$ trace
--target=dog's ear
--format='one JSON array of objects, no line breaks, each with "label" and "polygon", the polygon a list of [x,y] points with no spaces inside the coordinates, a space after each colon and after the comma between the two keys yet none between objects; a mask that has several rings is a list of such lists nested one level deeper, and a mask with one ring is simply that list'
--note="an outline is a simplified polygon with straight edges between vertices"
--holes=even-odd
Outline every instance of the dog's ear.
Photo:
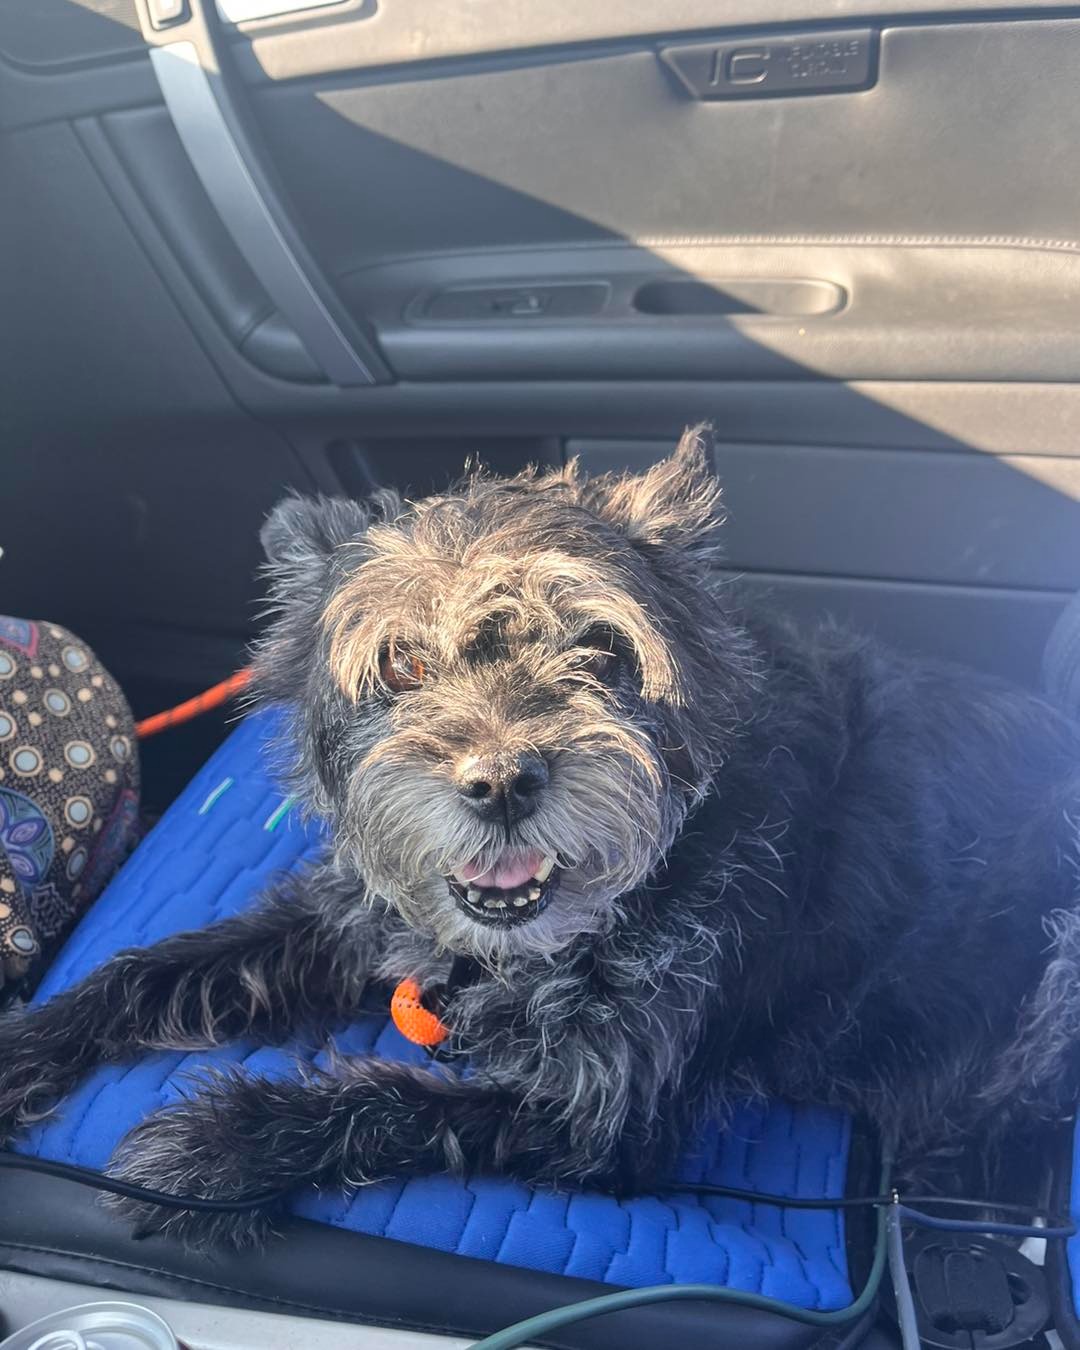
[{"label": "dog's ear", "polygon": [[306,497],[291,494],[276,505],[263,525],[260,538],[266,557],[266,570],[276,596],[285,599],[324,579],[328,562],[339,546],[362,538],[372,520],[372,511],[366,504],[348,498]]},{"label": "dog's ear", "polygon": [[[315,673],[323,612],[333,584],[332,560],[350,542],[363,540],[373,515],[366,504],[348,499],[289,495],[272,510],[259,534],[266,556],[264,571],[269,584],[265,617],[268,621],[253,647],[254,687],[258,699],[291,707],[295,725],[293,740],[298,755],[308,743],[305,723],[318,705],[320,684]],[[317,773],[298,768],[297,773],[303,774],[309,802],[318,798]]]},{"label": "dog's ear", "polygon": [[685,431],[672,455],[639,475],[623,477],[610,482],[600,499],[601,514],[624,529],[633,540],[655,546],[676,547],[706,554],[718,550],[720,529],[724,522],[720,485],[713,470],[711,428],[703,423]]}]

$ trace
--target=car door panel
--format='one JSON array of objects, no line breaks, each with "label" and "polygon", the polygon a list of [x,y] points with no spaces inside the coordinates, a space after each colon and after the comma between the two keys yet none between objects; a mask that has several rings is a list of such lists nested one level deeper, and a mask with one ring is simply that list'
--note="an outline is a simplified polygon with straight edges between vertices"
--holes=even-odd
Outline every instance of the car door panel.
[{"label": "car door panel", "polygon": [[[712,419],[731,512],[731,570],[749,588],[806,618],[832,611],[902,643],[1034,680],[1040,642],[1080,575],[1074,457],[1080,438],[1076,305],[1080,289],[1074,76],[1080,21],[1071,8],[894,4],[881,16],[845,0],[646,4],[432,5],[426,0],[356,1],[234,25],[196,2],[189,23],[154,29],[143,0],[52,0],[36,8],[0,3],[0,145],[16,210],[5,221],[5,301],[14,317],[2,363],[7,436],[36,452],[18,482],[37,507],[3,523],[9,608],[40,608],[71,579],[57,615],[103,640],[119,670],[167,665],[193,685],[218,640],[237,652],[253,626],[257,522],[284,486],[360,491],[381,480],[428,488],[458,472],[470,446],[505,468],[580,451],[592,470],[644,462],[691,420]],[[349,383],[282,306],[177,105],[162,96],[160,53],[190,43],[245,175],[341,334],[370,364],[375,384]],[[852,28],[872,34],[866,86],[841,92],[698,98],[671,66],[680,50],[726,79],[730,55],[786,52],[814,81]],[[106,587],[77,574],[87,547],[105,558]],[[90,540],[84,488],[112,523]],[[48,529],[55,541],[42,568],[30,542]],[[146,504],[128,518],[115,506],[129,494]]]}]

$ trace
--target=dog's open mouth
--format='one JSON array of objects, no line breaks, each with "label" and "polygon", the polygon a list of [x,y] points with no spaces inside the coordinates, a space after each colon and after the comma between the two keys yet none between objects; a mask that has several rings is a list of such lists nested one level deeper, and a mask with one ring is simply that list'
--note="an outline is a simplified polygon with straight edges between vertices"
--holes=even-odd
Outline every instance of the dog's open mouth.
[{"label": "dog's open mouth", "polygon": [[506,925],[531,920],[545,909],[554,891],[558,874],[555,857],[532,850],[526,852],[508,851],[487,871],[468,863],[447,879],[450,891],[459,908],[471,918],[481,923]]}]

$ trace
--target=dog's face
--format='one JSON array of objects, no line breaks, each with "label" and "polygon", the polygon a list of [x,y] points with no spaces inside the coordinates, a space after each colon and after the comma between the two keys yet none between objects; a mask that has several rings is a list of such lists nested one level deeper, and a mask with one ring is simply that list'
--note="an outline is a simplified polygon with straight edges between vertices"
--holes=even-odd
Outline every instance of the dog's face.
[{"label": "dog's face", "polygon": [[575,470],[503,481],[476,477],[449,494],[406,507],[390,496],[371,504],[290,499],[277,508],[264,531],[277,614],[257,655],[260,684],[270,698],[292,705],[299,790],[311,807],[329,818],[340,857],[413,925],[453,951],[490,960],[514,952],[552,954],[583,933],[602,931],[620,918],[619,898],[642,883],[658,865],[693,804],[720,766],[741,719],[753,665],[744,635],[725,618],[710,575],[715,558],[719,494],[697,433],[687,433],[675,456],[641,477],[582,480]]}]

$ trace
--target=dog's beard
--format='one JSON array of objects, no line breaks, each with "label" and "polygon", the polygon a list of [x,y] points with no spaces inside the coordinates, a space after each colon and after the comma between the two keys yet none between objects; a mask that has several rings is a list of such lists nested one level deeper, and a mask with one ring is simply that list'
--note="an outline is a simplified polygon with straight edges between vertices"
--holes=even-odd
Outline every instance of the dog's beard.
[{"label": "dog's beard", "polygon": [[[670,791],[662,762],[645,735],[628,738],[626,731],[551,755],[551,781],[536,812],[511,826],[479,820],[450,783],[421,760],[386,745],[367,758],[352,778],[347,815],[339,823],[337,842],[373,893],[392,903],[411,926],[432,936],[440,947],[490,963],[510,955],[552,956],[580,936],[606,931],[620,918],[619,898],[640,884],[662,859],[686,814],[682,798]],[[467,912],[455,874],[485,873],[510,859],[555,859],[555,868],[544,884],[543,903],[506,922]]]}]

